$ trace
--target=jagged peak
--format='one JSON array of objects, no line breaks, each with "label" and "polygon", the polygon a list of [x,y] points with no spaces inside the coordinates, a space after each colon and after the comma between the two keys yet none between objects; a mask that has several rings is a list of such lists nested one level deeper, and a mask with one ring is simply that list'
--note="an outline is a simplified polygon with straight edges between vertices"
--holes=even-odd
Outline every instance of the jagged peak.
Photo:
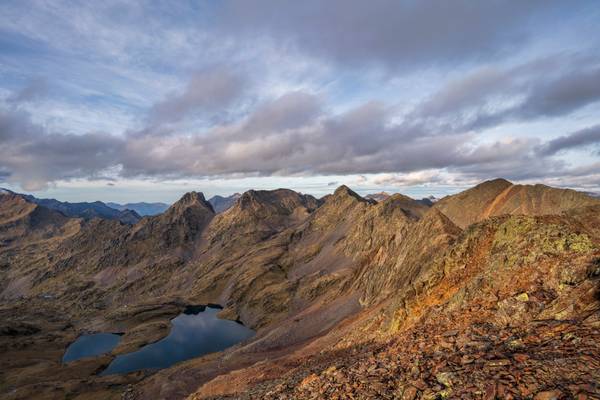
[{"label": "jagged peak", "polygon": [[413,198],[403,194],[399,193],[395,193],[391,195],[386,199],[383,201],[396,201],[401,200],[409,202],[413,202],[418,204],[417,200],[413,199]]},{"label": "jagged peak", "polygon": [[362,197],[358,194],[350,189],[349,187],[345,185],[340,185],[334,192],[332,197],[330,198],[337,199],[351,197],[357,200],[365,202],[368,201]]},{"label": "jagged peak", "polygon": [[371,193],[363,197],[368,200],[373,200],[378,203],[383,202],[390,198],[393,195],[384,191],[380,191],[382,192],[375,193]]},{"label": "jagged peak", "polygon": [[214,213],[214,210],[212,206],[205,198],[202,192],[191,191],[185,194],[175,203],[168,209],[173,210],[189,207],[193,205],[198,204],[208,209],[212,213]]},{"label": "jagged peak", "polygon": [[271,206],[281,206],[288,207],[291,205],[303,205],[309,208],[315,208],[309,203],[317,203],[316,199],[309,195],[305,195],[290,189],[278,188],[280,189],[268,190],[249,190],[243,193],[237,201],[236,204],[237,208],[245,209],[249,207],[262,206],[266,205]]},{"label": "jagged peak", "polygon": [[485,181],[475,186],[475,188],[483,186],[503,186],[507,187],[513,185],[513,183],[503,178],[496,178],[494,179]]},{"label": "jagged peak", "polygon": [[241,194],[239,198],[238,202],[243,205],[251,201],[260,201],[265,199],[270,192],[275,192],[276,190],[271,191],[265,190],[259,190],[251,189]]}]

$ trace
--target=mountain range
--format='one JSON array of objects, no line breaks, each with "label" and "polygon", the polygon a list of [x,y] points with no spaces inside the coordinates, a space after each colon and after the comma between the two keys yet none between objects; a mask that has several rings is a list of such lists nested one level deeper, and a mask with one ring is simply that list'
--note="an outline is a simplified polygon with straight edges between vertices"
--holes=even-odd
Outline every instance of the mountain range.
[{"label": "mountain range", "polygon": [[231,207],[241,196],[238,192],[234,194],[229,196],[224,196],[216,195],[210,198],[208,201],[214,208],[215,212],[219,213],[225,211]]},{"label": "mountain range", "polygon": [[[379,193],[374,193],[366,195],[365,199],[373,200],[377,202],[381,202],[386,200],[387,199],[392,195],[386,192],[377,192]],[[416,201],[418,202],[428,206],[432,206],[438,199],[433,196],[429,196]]]},{"label": "mountain range", "polygon": [[[132,210],[143,216],[151,216],[161,214],[169,208],[169,204],[157,202],[158,203],[149,203],[143,202],[122,204],[110,202],[106,205],[118,210]],[[212,205],[215,212],[220,213],[230,208],[241,195],[238,192],[229,196],[224,196],[216,195],[207,200]]]},{"label": "mountain range", "polygon": [[[160,214],[164,212],[169,208],[169,204],[158,202],[153,203],[141,202],[121,204],[112,202],[105,203],[100,201],[90,202],[64,202],[53,199],[42,199],[26,194],[19,194],[6,189],[0,188],[0,194],[6,194],[10,193],[22,196],[29,201],[60,212],[66,216],[71,217],[78,217],[87,220],[94,218],[101,218],[120,221],[129,224],[134,224],[140,220],[143,216],[152,216]],[[234,194],[226,197],[218,195],[214,196],[207,201],[212,204],[217,213],[225,211],[234,204],[237,199],[241,196],[238,192]]]},{"label": "mountain range", "polygon": [[[536,398],[591,398],[600,391],[600,200],[583,193],[540,185],[517,185],[499,178],[434,202],[417,201],[399,193],[366,200],[345,185],[321,199],[286,189],[246,191],[222,209],[223,199],[209,203],[201,193],[189,192],[159,215],[145,217],[131,225],[107,218],[75,219],[19,194],[0,193],[0,308],[1,394],[7,398],[86,398],[171,399],[238,398],[271,399],[328,398]],[[257,331],[254,337],[225,351],[190,360],[157,372],[144,372],[118,376],[96,376],[114,357],[165,336],[170,322],[188,304],[220,304],[220,317],[238,321]],[[89,331],[124,332],[122,340],[111,354],[61,365],[60,354],[80,333]]]},{"label": "mountain range", "polygon": [[160,214],[167,210],[169,206],[168,204],[164,203],[157,202],[153,203],[141,202],[121,204],[112,202],[109,202],[105,205],[114,209],[122,211],[129,210],[135,211],[138,215],[143,216],[150,216]]},{"label": "mountain range", "polygon": [[26,194],[19,194],[6,189],[0,189],[0,194],[11,194],[20,196],[32,203],[34,203],[52,210],[58,211],[68,217],[77,217],[89,220],[93,218],[101,218],[120,221],[129,224],[133,224],[139,221],[141,217],[135,210],[123,208],[124,209],[115,209],[100,201],[90,202],[63,202],[53,199],[42,199]]}]

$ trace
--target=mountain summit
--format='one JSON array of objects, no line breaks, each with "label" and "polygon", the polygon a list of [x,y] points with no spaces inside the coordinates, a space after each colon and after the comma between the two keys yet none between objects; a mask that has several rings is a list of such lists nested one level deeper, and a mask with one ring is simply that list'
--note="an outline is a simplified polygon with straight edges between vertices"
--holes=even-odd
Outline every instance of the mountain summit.
[{"label": "mountain summit", "polygon": [[484,182],[470,189],[455,195],[446,197],[436,202],[434,206],[447,216],[460,227],[464,228],[471,224],[492,216],[496,216],[504,214],[543,215],[558,214],[569,209],[590,205],[599,204],[598,200],[583,193],[568,189],[558,189],[543,185],[515,185],[503,178]]}]

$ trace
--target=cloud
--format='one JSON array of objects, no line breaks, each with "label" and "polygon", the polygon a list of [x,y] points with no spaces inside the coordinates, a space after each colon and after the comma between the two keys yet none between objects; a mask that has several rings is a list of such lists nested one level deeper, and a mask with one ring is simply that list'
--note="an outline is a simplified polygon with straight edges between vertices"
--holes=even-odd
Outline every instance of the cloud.
[{"label": "cloud", "polygon": [[366,102],[343,112],[333,113],[324,108],[322,98],[318,95],[295,91],[265,102],[240,121],[226,122],[196,134],[130,135],[119,137],[101,133],[75,135],[50,132],[31,121],[29,115],[19,110],[6,110],[0,116],[0,169],[9,173],[7,180],[20,183],[27,189],[42,188],[52,181],[77,178],[100,179],[112,174],[128,178],[199,178],[204,177],[378,174],[385,173],[392,174],[394,184],[419,184],[426,181],[436,182],[434,171],[445,170],[472,180],[500,176],[518,180],[559,176],[566,168],[564,161],[551,157],[561,149],[585,146],[598,142],[598,128],[594,127],[547,142],[536,139],[508,138],[491,142],[480,141],[477,134],[436,131],[421,131],[424,127],[395,121],[393,110],[378,102]]},{"label": "cloud", "polygon": [[568,115],[583,108],[600,102],[600,61],[598,57],[585,57],[579,54],[566,53],[535,59],[515,66],[505,67],[482,66],[463,76],[447,83],[420,103],[407,115],[405,119],[427,126],[427,129],[444,129],[459,132],[492,128],[506,122],[539,120],[545,118],[554,118]]},{"label": "cloud", "polygon": [[450,82],[432,95],[418,107],[418,112],[413,115],[415,117],[440,117],[477,106],[480,106],[485,99],[492,94],[500,91],[505,92],[509,91],[513,85],[512,79],[510,73],[495,67],[483,66],[470,73],[460,78]]},{"label": "cloud", "polygon": [[19,103],[33,101],[44,97],[48,94],[49,86],[47,80],[43,78],[35,78],[30,80],[27,85],[20,90],[13,94],[8,97],[7,101],[10,103]]},{"label": "cloud", "polygon": [[219,68],[213,67],[195,73],[182,92],[171,95],[154,105],[150,111],[149,116],[152,123],[157,124],[168,122],[176,122],[191,115],[208,117],[217,112],[221,112],[238,99],[245,89],[247,82],[237,73],[227,68]]},{"label": "cloud", "polygon": [[494,175],[525,175],[541,167],[547,172],[554,163],[548,160],[536,160],[532,149],[540,143],[536,140],[510,139],[489,144],[473,145],[475,135],[471,134],[424,132],[414,125],[393,122],[394,114],[382,103],[368,102],[338,114],[329,113],[318,107],[320,98],[307,93],[292,92],[259,107],[243,121],[221,125],[197,135],[174,135],[159,137],[132,137],[127,142],[122,173],[126,176],[152,175],[178,177],[190,176],[267,175],[319,175],[408,172],[438,168],[453,168],[473,175],[478,170],[496,171]]},{"label": "cloud", "polygon": [[584,68],[578,68],[554,80],[546,80],[539,82],[531,91],[528,97],[524,102],[524,107],[517,111],[515,109],[515,114],[525,117],[533,116],[537,117],[544,116],[550,116],[554,117],[564,115],[576,110],[581,107],[600,101],[600,67],[596,67],[588,70]]},{"label": "cloud", "polygon": [[117,164],[122,156],[123,143],[121,139],[109,135],[98,133],[93,133],[82,135],[73,135],[48,132],[41,126],[31,122],[29,115],[22,111],[0,111],[0,171],[4,171],[2,179],[19,184],[26,190],[36,190],[45,188],[49,183],[60,179],[81,178],[93,179],[102,175],[103,171]]},{"label": "cloud", "polygon": [[383,174],[375,176],[374,178],[369,181],[379,186],[413,186],[427,184],[445,183],[447,179],[447,174],[443,174],[436,170],[422,170],[424,171],[419,171],[401,174]]},{"label": "cloud", "polygon": [[439,64],[458,64],[485,59],[493,59],[524,44],[534,33],[535,27],[556,10],[556,2],[534,1],[516,3],[510,2],[475,2],[464,0],[448,2],[433,0],[413,2],[402,2],[390,0],[378,0],[366,2],[358,0],[336,0],[324,2],[313,0],[298,2],[274,2],[267,0],[239,1],[232,0],[224,2],[223,7],[216,11],[217,21],[225,38],[232,35],[249,37],[251,41],[257,38],[276,38],[279,45],[286,47],[294,46],[310,54],[346,65],[361,65],[378,64],[390,68],[409,68]]},{"label": "cloud", "polygon": [[[568,149],[592,149],[597,144],[595,107],[600,99],[600,56],[594,34],[597,11],[592,2],[567,5],[555,1],[506,2],[438,1],[346,0],[286,2],[259,0],[165,4],[68,2],[59,0],[24,6],[17,1],[0,5],[6,50],[0,57],[4,72],[0,84],[0,178],[38,188],[59,180],[113,176],[163,179],[202,177],[385,174],[398,183],[440,182],[436,170],[470,181],[500,175],[513,179],[532,179],[564,176],[582,161],[575,159]],[[558,117],[564,133],[586,125],[591,127],[548,141],[544,132],[554,132]],[[11,94],[16,82],[29,82]],[[572,178],[584,181],[583,174]]]},{"label": "cloud", "polygon": [[265,133],[283,131],[300,127],[313,120],[322,113],[322,108],[321,100],[316,96],[299,91],[286,93],[275,101],[267,103],[261,106],[253,113],[245,124],[244,129],[254,132],[261,132]]},{"label": "cloud", "polygon": [[591,146],[600,144],[600,125],[594,125],[596,126],[589,127],[552,140],[539,147],[538,151],[540,155],[545,156],[553,155],[559,152],[566,150]]}]

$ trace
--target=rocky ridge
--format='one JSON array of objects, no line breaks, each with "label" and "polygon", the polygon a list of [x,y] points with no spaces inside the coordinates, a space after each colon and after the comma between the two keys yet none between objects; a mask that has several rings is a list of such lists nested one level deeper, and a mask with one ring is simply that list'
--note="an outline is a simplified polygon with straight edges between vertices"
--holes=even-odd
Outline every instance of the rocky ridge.
[{"label": "rocky ridge", "polygon": [[[153,398],[159,390],[163,398],[181,398],[197,390],[194,399],[208,396],[320,398],[346,382],[329,379],[334,370],[352,387],[338,393],[364,398],[378,392],[383,398],[408,391],[418,397],[450,395],[434,375],[420,376],[422,384],[405,371],[415,366],[416,346],[422,346],[424,370],[458,374],[452,386],[453,395],[481,392],[484,379],[494,379],[496,394],[501,380],[484,368],[468,393],[465,378],[475,372],[431,367],[445,358],[435,346],[447,331],[457,330],[467,338],[477,335],[501,349],[501,338],[522,329],[534,343],[535,335],[563,320],[589,344],[598,319],[598,310],[599,202],[563,190],[520,186],[493,180],[464,193],[441,200],[432,207],[398,194],[379,202],[368,201],[344,186],[322,200],[287,190],[245,192],[230,209],[217,214],[200,193],[189,193],[159,216],[146,217],[132,226],[117,221],[72,219],[53,214],[41,218],[42,224],[32,222],[33,206],[13,201],[0,201],[0,238],[12,247],[0,250],[2,315],[4,332],[30,332],[36,342],[55,347],[87,325],[126,331],[122,351],[144,344],[143,338],[164,336],[165,320],[184,304],[218,303],[224,306],[221,316],[240,320],[258,331],[254,339],[221,355],[202,357],[149,376],[142,375],[96,381],[95,390],[107,397],[120,396],[126,383],[136,383],[126,391],[133,398]],[[50,357],[42,371],[49,394],[81,393],[87,390],[75,379],[68,386],[56,382],[58,370]],[[41,370],[1,363],[2,378],[21,386]],[[27,337],[17,333],[8,343],[0,337],[0,348],[16,351],[14,359],[27,359],[13,347],[31,348]],[[380,374],[383,380],[372,380],[362,369],[389,362],[399,368]],[[56,321],[44,323],[30,315],[35,309],[62,310]],[[570,377],[557,390],[566,395],[569,383],[589,394],[588,380]],[[556,354],[570,355],[567,345],[556,341]],[[548,367],[546,383],[565,371]],[[461,356],[471,354],[457,346],[442,351]],[[483,346],[478,359],[499,358]],[[459,199],[470,207],[467,214],[458,214]],[[537,384],[530,393],[552,388],[550,384]],[[502,206],[526,198],[526,206]],[[368,343],[374,341],[387,350],[383,353]],[[53,346],[41,336],[54,334]],[[593,370],[585,369],[582,374],[594,378]],[[586,361],[571,354],[574,363]],[[597,354],[592,345],[585,354]],[[496,216],[504,209],[511,215]],[[413,350],[401,355],[402,347]],[[507,363],[500,370],[510,372]]]},{"label": "rocky ridge", "polygon": [[100,218],[112,220],[117,220],[129,224],[133,224],[137,222],[141,219],[140,215],[132,209],[128,209],[124,207],[119,209],[114,208],[100,201],[91,202],[64,202],[53,199],[43,199],[37,198],[31,195],[15,193],[9,190],[0,188],[0,195],[6,194],[10,194],[22,197],[27,202],[39,205],[52,210],[59,212],[68,217],[77,218],[82,218],[86,220],[90,220],[94,218]]},{"label": "rocky ridge", "polygon": [[597,204],[598,200],[583,193],[572,190],[554,188],[543,185],[515,185],[504,179],[497,179],[485,182],[458,194],[446,197],[435,203],[436,207],[459,227],[464,228],[474,223],[490,217],[504,214],[521,215],[546,215],[557,214],[570,209]]}]

